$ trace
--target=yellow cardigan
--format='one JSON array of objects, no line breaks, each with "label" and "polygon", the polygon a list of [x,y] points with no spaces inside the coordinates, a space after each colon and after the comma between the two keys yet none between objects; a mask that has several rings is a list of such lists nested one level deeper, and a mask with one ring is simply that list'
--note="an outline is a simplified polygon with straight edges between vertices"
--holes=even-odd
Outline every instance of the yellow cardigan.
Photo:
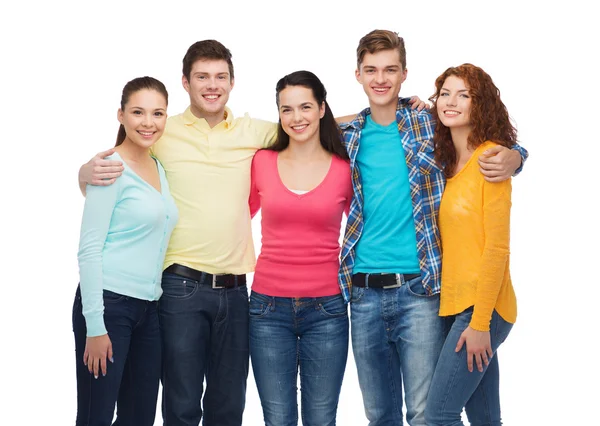
[{"label": "yellow cardigan", "polygon": [[465,166],[455,175],[447,180],[439,211],[439,226],[442,242],[442,278],[440,315],[445,316],[457,314],[472,306],[474,310],[470,326],[475,330],[488,331],[494,308],[506,322],[515,323],[517,314],[517,305],[509,270],[510,212],[511,202],[511,179],[498,183],[488,183],[480,172],[477,158],[487,149],[496,145],[488,140],[477,148]]}]

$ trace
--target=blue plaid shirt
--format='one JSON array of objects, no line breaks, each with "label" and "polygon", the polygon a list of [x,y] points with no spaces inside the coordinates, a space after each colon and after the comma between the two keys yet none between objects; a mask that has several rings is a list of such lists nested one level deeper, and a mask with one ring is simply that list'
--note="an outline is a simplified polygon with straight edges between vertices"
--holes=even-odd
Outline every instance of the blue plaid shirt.
[{"label": "blue plaid shirt", "polygon": [[[435,125],[429,112],[412,110],[408,98],[399,98],[396,114],[396,119],[407,166],[416,236],[418,257],[421,273],[422,283],[428,295],[440,293],[441,281],[441,240],[437,223],[440,203],[445,185],[445,177],[443,171],[436,163],[434,156],[433,134]],[[338,275],[339,282],[345,302],[349,302],[351,297],[350,293],[355,254],[354,248],[360,237],[364,226],[363,211],[363,194],[360,173],[356,161],[360,143],[361,132],[371,108],[366,108],[353,121],[339,125],[344,136],[344,143],[349,154],[354,194],[349,213],[341,254],[341,263]],[[529,153],[518,145],[514,147],[520,152],[524,163]],[[520,167],[516,173],[520,172]]]}]

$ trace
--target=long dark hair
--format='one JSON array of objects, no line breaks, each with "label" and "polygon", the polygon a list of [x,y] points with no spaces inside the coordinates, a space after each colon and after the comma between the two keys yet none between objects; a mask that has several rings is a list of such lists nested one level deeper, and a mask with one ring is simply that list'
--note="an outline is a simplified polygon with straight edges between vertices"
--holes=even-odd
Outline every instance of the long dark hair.
[{"label": "long dark hair", "polygon": [[[125,111],[125,106],[129,101],[130,97],[137,92],[144,89],[153,90],[163,95],[168,106],[168,93],[163,83],[152,77],[145,76],[136,78],[128,82],[123,88],[120,106],[122,111]],[[125,127],[121,124],[118,131],[115,147],[123,143],[126,137]]]},{"label": "long dark hair", "polygon": [[[342,142],[342,135],[329,106],[326,100],[327,93],[325,87],[316,75],[308,71],[296,71],[281,78],[276,85],[276,102],[279,107],[279,95],[282,90],[289,86],[301,86],[310,89],[319,106],[324,103],[325,107],[325,112],[319,123],[320,127],[319,136],[322,147],[328,152],[346,160],[349,158],[346,150]],[[277,139],[274,145],[268,148],[275,151],[284,151],[289,145],[289,135],[284,131],[280,119],[278,123]]]},{"label": "long dark hair", "polygon": [[437,78],[435,83],[436,93],[429,99],[434,103],[431,112],[436,122],[434,134],[434,153],[436,160],[444,169],[446,175],[451,176],[456,166],[457,158],[450,130],[439,119],[437,111],[437,104],[443,84],[449,76],[455,76],[463,80],[471,97],[470,124],[472,128],[467,140],[469,147],[474,148],[489,140],[503,146],[510,148],[517,143],[517,131],[512,122],[506,107],[500,98],[500,92],[489,75],[482,68],[466,63],[456,67],[450,67]]}]

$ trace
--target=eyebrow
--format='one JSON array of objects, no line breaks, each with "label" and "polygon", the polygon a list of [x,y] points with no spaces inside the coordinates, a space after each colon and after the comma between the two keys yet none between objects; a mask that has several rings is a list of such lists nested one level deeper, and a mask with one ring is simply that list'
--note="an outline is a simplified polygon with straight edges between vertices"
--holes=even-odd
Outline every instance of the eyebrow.
[{"label": "eyebrow", "polygon": [[[462,90],[458,90],[458,92],[468,92],[468,89],[460,89]],[[450,90],[446,88],[441,88],[440,92],[441,91],[447,91],[449,92]]]},{"label": "eyebrow", "polygon": [[[381,68],[385,69],[398,69],[401,67],[398,65],[387,65]],[[377,67],[373,65],[363,65],[363,69],[376,69]]]},{"label": "eyebrow", "polygon": [[[145,110],[145,108],[138,106],[131,106],[130,109],[136,109]],[[166,109],[164,108],[156,108],[152,110],[155,111],[166,111]]]},{"label": "eyebrow", "polygon": [[[309,102],[304,102],[300,104],[300,106],[304,106],[308,105],[313,106],[314,104],[313,102],[307,101]],[[291,106],[287,105],[281,105],[280,108],[285,108],[283,107],[291,108]]]}]

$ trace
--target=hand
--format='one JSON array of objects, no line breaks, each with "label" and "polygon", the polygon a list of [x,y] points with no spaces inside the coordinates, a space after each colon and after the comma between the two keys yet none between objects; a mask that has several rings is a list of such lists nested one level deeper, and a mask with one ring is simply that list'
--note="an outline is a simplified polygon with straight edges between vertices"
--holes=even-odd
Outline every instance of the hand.
[{"label": "hand", "polygon": [[94,376],[97,380],[99,371],[100,369],[104,377],[107,371],[107,358],[113,363],[113,357],[112,344],[107,333],[103,335],[92,337],[87,337],[83,361],[85,365],[87,365],[89,371],[94,374]]},{"label": "hand", "polygon": [[105,160],[104,158],[116,152],[113,148],[97,154],[87,163],[80,168],[79,175],[79,179],[80,183],[104,186],[111,185],[121,175],[124,168],[122,162],[113,160]]},{"label": "hand", "polygon": [[424,101],[420,100],[421,99],[417,96],[411,96],[409,102],[411,105],[411,109],[421,111],[424,109],[430,110],[430,105]]},{"label": "hand", "polygon": [[467,346],[467,363],[469,372],[473,372],[473,359],[474,357],[479,372],[483,372],[483,365],[487,366],[493,354],[491,346],[491,340],[489,331],[484,332],[475,330],[469,326],[461,335],[454,352],[459,352],[465,342]]},{"label": "hand", "polygon": [[507,148],[503,146],[497,145],[487,150],[479,156],[478,162],[480,166],[480,170],[486,180],[490,182],[501,182],[510,178],[521,165],[521,156],[518,151]]}]

